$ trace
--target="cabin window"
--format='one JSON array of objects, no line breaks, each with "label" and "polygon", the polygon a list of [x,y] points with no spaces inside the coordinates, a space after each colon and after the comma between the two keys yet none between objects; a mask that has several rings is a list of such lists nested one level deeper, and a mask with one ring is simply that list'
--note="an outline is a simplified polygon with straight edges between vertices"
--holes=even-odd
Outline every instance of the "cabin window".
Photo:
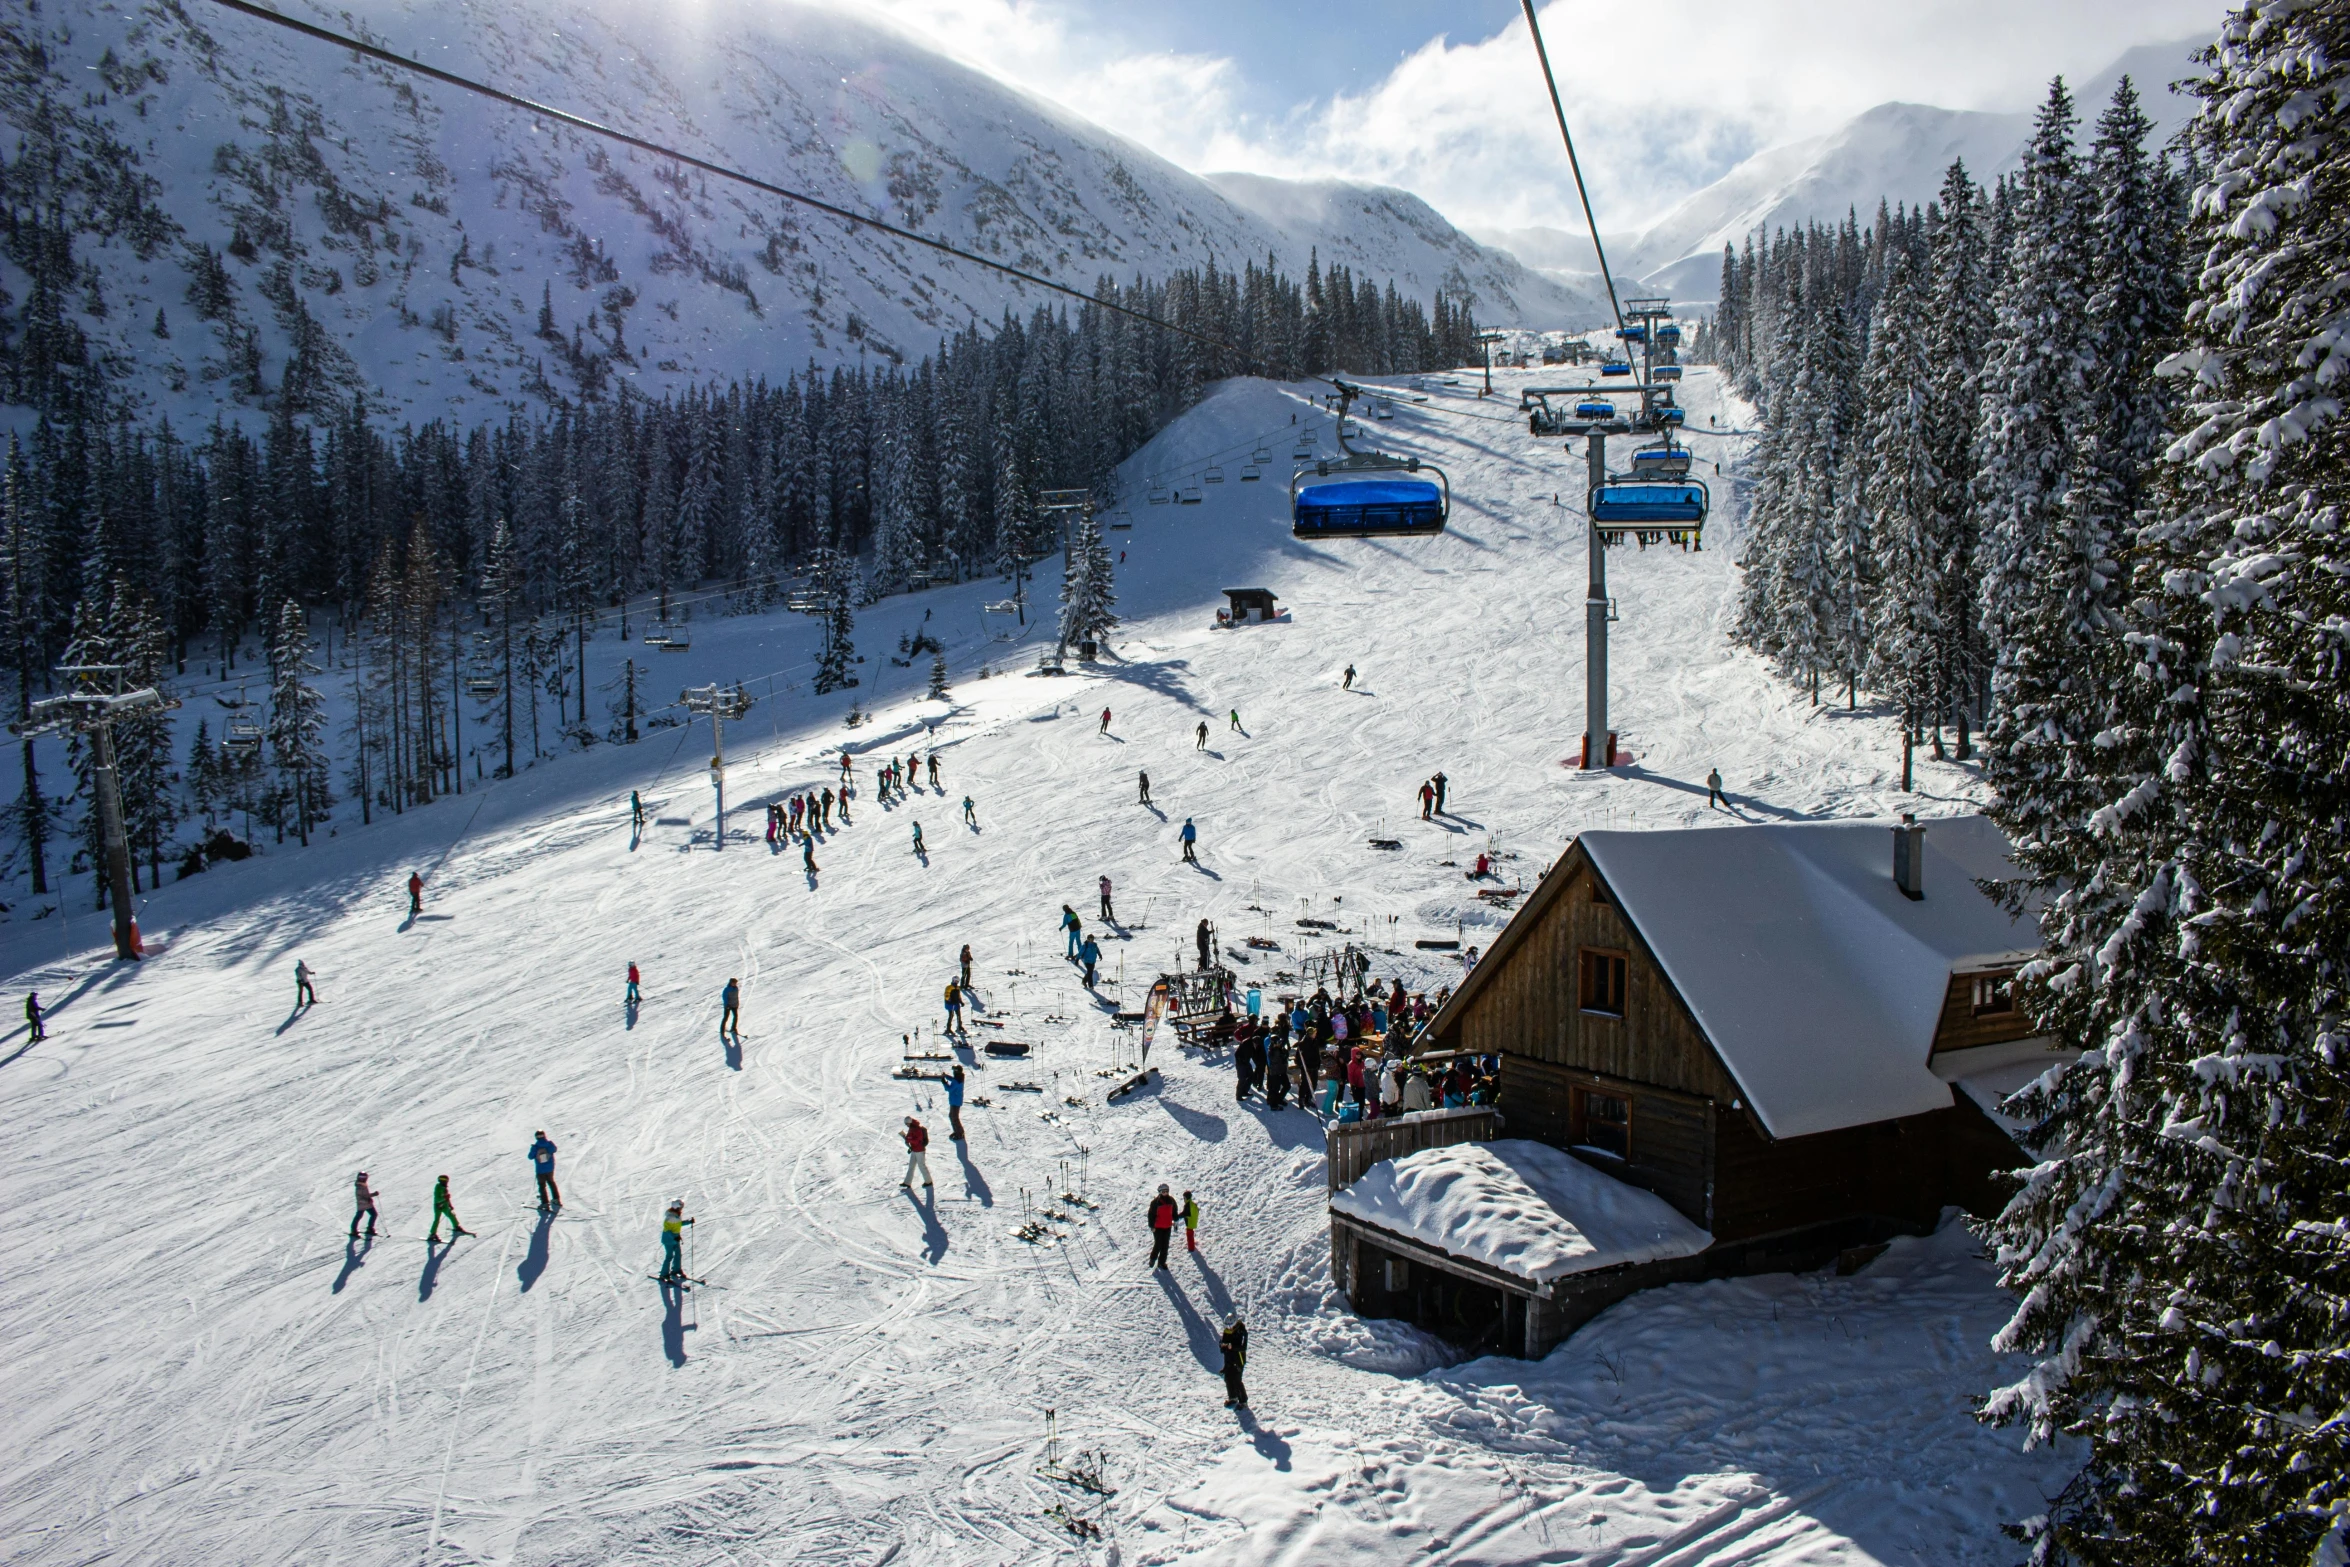
[{"label": "cabin window", "polygon": [[1579,952],[1579,1008],[1586,1013],[1621,1018],[1625,1010],[1627,960],[1624,953],[1586,948]]},{"label": "cabin window", "polygon": [[2013,982],[2015,973],[2009,971],[1976,975],[1972,983],[1972,1013],[1977,1017],[2007,1014],[2014,1012]]},{"label": "cabin window", "polygon": [[1576,1088],[1572,1100],[1572,1138],[1576,1145],[1602,1151],[1629,1162],[1631,1105],[1626,1097],[1589,1088]]}]

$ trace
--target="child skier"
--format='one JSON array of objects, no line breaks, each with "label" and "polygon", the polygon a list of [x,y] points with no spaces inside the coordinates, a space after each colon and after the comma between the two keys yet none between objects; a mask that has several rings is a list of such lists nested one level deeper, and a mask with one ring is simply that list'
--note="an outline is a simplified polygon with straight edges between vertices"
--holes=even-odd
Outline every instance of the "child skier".
[{"label": "child skier", "polygon": [[449,1188],[449,1177],[445,1174],[438,1176],[433,1195],[433,1217],[427,1244],[437,1244],[439,1223],[445,1215],[453,1229],[452,1240],[474,1234],[462,1226],[454,1211]]},{"label": "child skier", "polygon": [[669,1205],[664,1218],[661,1237],[663,1252],[659,1281],[666,1284],[683,1283],[687,1278],[682,1259],[683,1227],[695,1223],[693,1218],[683,1216],[682,1199]]},{"label": "child skier", "polygon": [[360,1236],[360,1223],[363,1218],[366,1222],[366,1234],[371,1240],[375,1233],[378,1215],[376,1194],[371,1189],[367,1172],[361,1171],[355,1175],[354,1188],[355,1210],[350,1229],[350,1237],[356,1241]]},{"label": "child skier", "polygon": [[951,1074],[944,1084],[951,1130],[950,1135],[951,1140],[967,1140],[960,1113],[965,1097],[965,1079],[963,1067],[958,1064],[952,1068]]},{"label": "child skier", "polygon": [[1247,1330],[1241,1318],[1235,1315],[1228,1326],[1219,1337],[1219,1346],[1223,1357],[1221,1371],[1227,1390],[1226,1408],[1246,1408],[1249,1401],[1243,1380],[1247,1351]]},{"label": "child skier", "polygon": [[563,1206],[560,1190],[555,1177],[555,1158],[557,1147],[542,1129],[536,1132],[534,1141],[528,1149],[528,1155],[533,1162],[537,1185],[538,1206],[541,1211],[558,1210]]},{"label": "child skier", "polygon": [[962,801],[962,808],[963,818],[967,826],[976,828],[975,810],[972,798],[966,794]]},{"label": "child skier", "polygon": [[1202,1213],[1191,1192],[1187,1189],[1182,1196],[1181,1215],[1185,1230],[1187,1252],[1197,1252],[1196,1234]]},{"label": "child skier", "polygon": [[1230,729],[1235,732],[1242,732],[1236,707],[1230,711]]}]

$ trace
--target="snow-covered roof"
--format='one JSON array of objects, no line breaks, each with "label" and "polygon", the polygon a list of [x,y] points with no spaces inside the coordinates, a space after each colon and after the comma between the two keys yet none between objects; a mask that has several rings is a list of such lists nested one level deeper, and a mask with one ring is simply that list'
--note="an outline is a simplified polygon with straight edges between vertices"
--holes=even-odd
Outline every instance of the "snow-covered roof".
[{"label": "snow-covered roof", "polygon": [[1713,1239],[1660,1198],[1613,1178],[1548,1145],[1523,1139],[1432,1147],[1380,1162],[1331,1198],[1331,1209],[1435,1249],[1544,1285],[1566,1276],[1621,1264],[1692,1255],[1708,1248]]},{"label": "snow-covered roof", "polygon": [[1952,1103],[1950,1087],[1928,1068],[1932,1044],[1951,973],[2038,949],[2034,922],[2012,917],[1973,884],[2016,874],[2003,833],[1985,817],[1965,816],[1924,822],[1924,899],[1911,901],[1893,883],[1891,823],[1872,820],[1644,832],[1588,831],[1578,840],[1772,1136],[1789,1137],[1944,1109]]}]

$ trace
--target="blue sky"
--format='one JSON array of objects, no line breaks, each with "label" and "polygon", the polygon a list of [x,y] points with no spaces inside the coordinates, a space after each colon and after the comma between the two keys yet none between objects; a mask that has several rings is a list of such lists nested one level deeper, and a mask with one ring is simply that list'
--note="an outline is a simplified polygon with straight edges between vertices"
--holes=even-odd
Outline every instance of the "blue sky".
[{"label": "blue sky", "polygon": [[[892,21],[927,42],[1201,173],[1224,169],[1391,184],[1414,191],[1465,227],[1564,226],[1573,194],[1518,5],[1507,0],[1313,0],[825,0]],[[2225,12],[2224,0],[1685,0],[1666,11],[1627,9],[1615,0],[1541,0],[1542,24],[1605,229],[1635,231],[1757,150],[1829,131],[1863,110],[1894,99],[1955,109],[2027,110],[2052,76],[2091,77],[2134,46],[2212,36]]]}]

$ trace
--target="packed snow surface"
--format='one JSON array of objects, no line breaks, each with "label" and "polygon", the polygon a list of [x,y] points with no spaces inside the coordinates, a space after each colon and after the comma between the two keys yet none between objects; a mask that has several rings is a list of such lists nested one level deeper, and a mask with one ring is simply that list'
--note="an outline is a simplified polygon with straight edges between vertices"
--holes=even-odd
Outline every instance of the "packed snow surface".
[{"label": "packed snow surface", "polygon": [[1772,824],[1736,833],[1595,831],[1582,844],[1773,1136],[1789,1137],[1946,1109],[1950,1088],[1928,1068],[1949,976],[1963,963],[2002,957],[2036,945],[2032,922],[2011,916],[1973,883],[2014,874],[1998,827],[1978,814],[1925,822],[1925,898],[1911,901],[1892,882],[1892,823]]},{"label": "packed snow surface", "polygon": [[1424,1149],[1379,1162],[1331,1198],[1331,1208],[1398,1235],[1544,1286],[1574,1274],[1618,1265],[1694,1255],[1713,1239],[1658,1197],[1614,1179],[1558,1148],[1519,1138]]},{"label": "packed snow surface", "polygon": [[[1049,630],[991,641],[993,581],[888,599],[859,613],[857,691],[808,694],[809,616],[699,617],[689,652],[592,641],[593,681],[653,656],[667,686],[742,679],[760,703],[727,733],[729,832],[716,851],[705,725],[571,756],[363,828],[345,804],[334,836],[166,884],[141,909],[154,958],[115,966],[81,878],[65,918],[0,922],[0,962],[53,1009],[48,1040],[1,1042],[0,1414],[12,1442],[0,1526],[10,1564],[947,1563],[1125,1561],[2004,1563],[2000,1520],[2038,1513],[2072,1462],[1974,1424],[1969,1398],[2016,1373],[1985,1347],[2009,1308],[1962,1232],[1898,1248],[1856,1278],[1772,1277],[1661,1290],[1614,1307],[1541,1364],[1458,1358],[1421,1332],[1345,1314],[1330,1292],[1322,1134],[1310,1113],[1236,1103],[1227,1062],[1159,1048],[1151,1086],[1105,1102],[1138,1042],[1114,1020],[1211,918],[1240,972],[1265,984],[1355,940],[1417,987],[1460,977],[1420,935],[1488,946],[1502,921],[1463,877],[1481,849],[1526,885],[1583,829],[1961,810],[1981,789],[1967,768],[1929,762],[1905,798],[1893,714],[1814,706],[1725,641],[1737,532],[1711,524],[1703,552],[1623,550],[1612,564],[1614,705],[1632,762],[1600,777],[1574,771],[1585,568],[1580,463],[1526,436],[1508,371],[1486,401],[1465,381],[1377,426],[1378,443],[1442,463],[1457,497],[1446,535],[1350,544],[1293,541],[1282,483],[1209,485],[1199,506],[1149,506],[1145,478],[1176,484],[1329,421],[1307,387],[1225,384],[1129,463],[1113,656],[1066,679],[1028,678]],[[817,843],[815,876],[762,840],[761,804],[836,779],[841,747],[856,753],[855,821]],[[1030,1042],[1024,1061],[943,1049],[939,1000],[966,942],[984,1009],[971,1034]],[[1162,1180],[1202,1202],[1201,1250],[1146,1271],[1144,1203]],[[901,671],[883,655],[924,620],[948,645],[952,710],[924,736],[925,659]],[[1735,466],[1737,409],[1695,368],[1683,386],[1702,461]],[[949,1142],[937,1084],[893,1076],[915,1054],[959,1054],[972,1080],[968,1143]],[[680,1197],[695,1218],[690,1264],[711,1286],[666,1298],[654,1282],[661,1210]],[[1248,1414],[1223,1409],[1214,1334],[1236,1310],[1254,1329]],[[1113,1498],[1038,1475],[1049,1408],[1069,1456],[1100,1451]],[[1062,902],[1108,939],[1098,1003],[1060,956]],[[884,804],[874,765],[920,747],[938,752],[943,781]],[[1213,630],[1221,587],[1274,589],[1288,621]],[[535,1213],[527,1145],[540,1127],[560,1146],[561,1216]],[[472,1238],[428,1250],[429,1187],[444,1172]],[[383,1234],[347,1246],[353,1171],[383,1192]],[[929,1124],[931,1187],[900,1191],[907,1114]],[[719,989],[742,980],[743,1041],[718,1040]],[[1421,821],[1414,791],[1441,766],[1452,812]],[[319,1004],[293,1011],[296,959],[318,972]],[[1708,815],[1703,776],[1718,764],[1732,803]],[[1179,862],[1183,819],[1200,825],[1200,867]],[[401,885],[420,868],[427,899],[412,921]],[[640,1010],[621,997],[630,960],[645,973]],[[1121,924],[1092,919],[1106,873]]]}]

